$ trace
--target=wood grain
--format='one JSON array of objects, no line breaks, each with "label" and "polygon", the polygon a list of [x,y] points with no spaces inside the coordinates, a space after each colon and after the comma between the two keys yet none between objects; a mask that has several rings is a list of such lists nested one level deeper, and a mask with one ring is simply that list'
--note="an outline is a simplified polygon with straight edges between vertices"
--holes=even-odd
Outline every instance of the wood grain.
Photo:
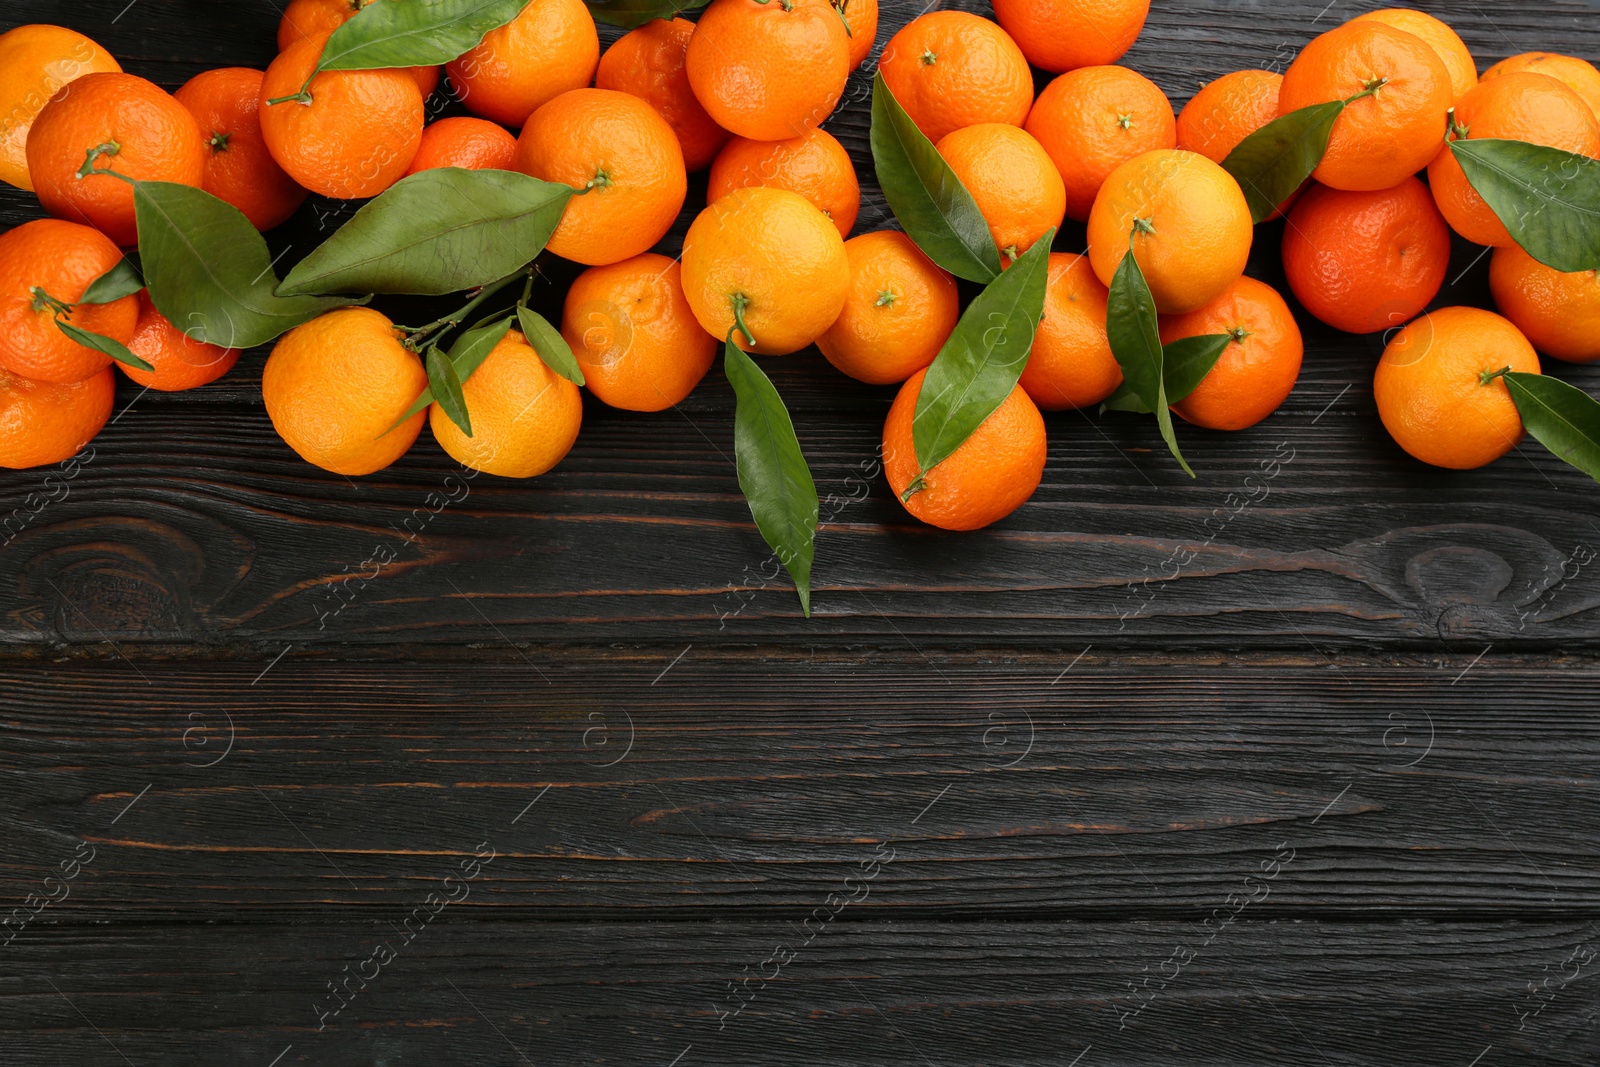
[{"label": "wood grain", "polygon": [[[408,943],[393,927],[406,915],[399,909],[371,922],[270,924],[131,924],[115,929],[33,931],[10,947],[0,982],[0,1056],[39,1067],[126,1062],[201,1067],[228,1064],[458,1064],[847,1065],[907,1064],[1011,1067],[1335,1064],[1362,1067],[1414,1064],[1591,1067],[1596,1051],[1600,930],[1579,924],[1235,922],[1205,947],[1198,921],[1148,923],[1004,922],[951,923],[852,921],[849,907],[808,944],[798,925],[786,922],[550,924],[533,933],[523,924],[459,920],[450,907]],[[317,1030],[333,998],[326,984],[359,973],[379,943],[396,954],[363,991],[353,977],[348,1008]],[[1196,954],[1135,1016],[1144,976],[1172,974],[1174,951]],[[778,946],[794,955],[763,989],[759,981]],[[750,1004],[729,1019],[732,982]]]},{"label": "wood grain", "polygon": [[107,663],[0,674],[4,764],[14,784],[0,799],[12,839],[0,886],[8,897],[31,893],[80,839],[97,849],[91,880],[52,912],[89,920],[136,913],[219,919],[255,910],[398,907],[486,840],[504,855],[463,910],[510,909],[530,917],[669,915],[712,919],[756,909],[803,915],[874,842],[892,841],[901,859],[862,910],[889,915],[1187,916],[1220,900],[1282,844],[1300,853],[1292,876],[1258,913],[1297,916],[1598,916],[1600,727],[1593,713],[1600,665],[1497,660],[1394,663],[1350,658],[1109,659],[1081,648],[1055,656],[720,655],[694,646],[681,651],[421,666],[332,663],[290,653],[259,678],[256,665]]}]

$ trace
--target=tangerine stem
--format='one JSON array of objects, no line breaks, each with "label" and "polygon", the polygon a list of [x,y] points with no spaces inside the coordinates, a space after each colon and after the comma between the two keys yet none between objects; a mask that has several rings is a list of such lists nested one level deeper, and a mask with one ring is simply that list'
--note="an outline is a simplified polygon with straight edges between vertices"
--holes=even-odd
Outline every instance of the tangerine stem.
[{"label": "tangerine stem", "polygon": [[1459,124],[1456,118],[1456,109],[1452,106],[1447,112],[1447,139],[1467,139],[1470,135],[1470,127],[1465,127]]},{"label": "tangerine stem", "polygon": [[463,307],[455,313],[443,317],[423,326],[414,328],[399,327],[409,335],[404,343],[410,350],[415,351],[434,334],[448,331],[461,323],[486,301],[520,277],[529,268],[525,267],[514,273],[480,288],[475,296]]},{"label": "tangerine stem", "polygon": [[114,156],[120,153],[121,145],[116,142],[109,141],[94,147],[87,151],[85,162],[76,173],[76,178],[80,180],[94,173],[108,173],[110,168],[100,169],[93,166],[101,156]]},{"label": "tangerine stem", "polygon": [[926,472],[919,472],[913,479],[905,491],[901,494],[900,499],[902,503],[906,503],[914,495],[925,488],[925,478]]},{"label": "tangerine stem", "polygon": [[1385,76],[1369,80],[1362,91],[1343,101],[1343,103],[1347,106],[1361,99],[1375,95],[1389,81]]},{"label": "tangerine stem", "polygon": [[[744,312],[751,302],[749,298],[743,293],[735,293],[730,296],[735,322],[734,329],[743,334],[750,346],[754,347],[757,343],[750,331],[744,319]],[[730,330],[730,340],[734,330]]]},{"label": "tangerine stem", "polygon": [[34,286],[29,290],[33,298],[31,306],[35,313],[49,308],[57,315],[69,314],[72,309],[72,305],[53,297],[39,286]]},{"label": "tangerine stem", "polygon": [[1480,381],[1480,385],[1485,386],[1496,379],[1501,378],[1511,372],[1512,368],[1509,365],[1502,368],[1498,371],[1491,372],[1485,371],[1480,373],[1479,377]]}]

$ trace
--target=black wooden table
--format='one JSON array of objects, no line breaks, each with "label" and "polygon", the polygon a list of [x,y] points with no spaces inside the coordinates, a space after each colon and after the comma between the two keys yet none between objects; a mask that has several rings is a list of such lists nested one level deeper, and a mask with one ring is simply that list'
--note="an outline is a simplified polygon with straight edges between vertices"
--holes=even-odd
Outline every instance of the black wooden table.
[{"label": "black wooden table", "polygon": [[[219,383],[185,395],[143,395],[122,381],[114,420],[75,471],[0,475],[0,715],[5,907],[62,893],[0,951],[0,1064],[1078,1064],[1573,1064],[1600,1060],[1600,522],[1600,487],[1530,443],[1476,473],[1442,473],[1407,459],[1381,431],[1369,386],[1381,339],[1343,337],[1308,320],[1305,371],[1283,411],[1244,434],[1179,429],[1199,478],[1185,478],[1144,419],[1052,414],[1046,478],[1033,502],[990,531],[950,536],[909,521],[873,464],[891,392],[845,381],[813,353],[765,363],[790,404],[824,501],[811,621],[753,530],[732,469],[731,392],[718,370],[678,409],[647,417],[587,404],[581,441],[561,468],[530,483],[462,478],[428,436],[390,471],[353,481],[305,465],[274,435],[259,398],[260,352]],[[204,67],[269,62],[278,10],[267,0],[0,0],[0,25],[60,21],[92,34],[136,72],[173,88]],[[1200,83],[1239,66],[1284,66],[1306,39],[1375,0],[1161,0],[1129,60],[1181,104]],[[1550,48],[1600,59],[1600,8],[1580,0],[1425,3],[1454,24],[1481,60]],[[867,193],[858,233],[888,224],[866,153],[867,73],[831,127],[856,157]],[[1486,262],[1461,245],[1440,304],[1487,302]],[[337,206],[316,201],[272,241],[293,258],[339,222]],[[1260,228],[1251,272],[1281,286],[1278,225]],[[39,215],[33,198],[6,189],[4,226]],[[1546,362],[1546,370],[1600,392],[1600,371]],[[890,3],[880,43],[921,5]]]}]

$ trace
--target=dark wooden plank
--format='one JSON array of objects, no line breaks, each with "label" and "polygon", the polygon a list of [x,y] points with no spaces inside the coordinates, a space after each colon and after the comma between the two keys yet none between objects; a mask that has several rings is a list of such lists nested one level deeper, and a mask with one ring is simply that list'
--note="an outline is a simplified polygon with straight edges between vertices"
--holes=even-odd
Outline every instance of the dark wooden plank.
[{"label": "dark wooden plank", "polygon": [[[914,524],[892,500],[873,459],[891,391],[848,384],[812,353],[768,364],[792,405],[825,500],[816,576],[818,618],[805,622],[749,520],[731,469],[731,396],[718,371],[676,412],[633,417],[590,404],[580,445],[561,469],[532,483],[449,480],[454,467],[428,439],[392,470],[355,483],[304,465],[274,436],[258,400],[259,353],[220,385],[183,396],[119,396],[127,411],[95,444],[94,460],[65,482],[40,472],[0,473],[0,526],[9,564],[0,578],[0,640],[11,652],[118,641],[197,644],[248,656],[275,641],[376,646],[407,642],[766,642],[968,645],[996,641],[1143,647],[1272,645],[1592,648],[1600,631],[1600,596],[1584,564],[1595,552],[1594,484],[1531,444],[1488,470],[1458,475],[1424,469],[1390,444],[1374,413],[1369,381],[1378,341],[1344,337],[1310,324],[1303,381],[1281,414],[1243,435],[1183,431],[1202,478],[1191,483],[1167,460],[1149,427],[1122,417],[1051,416],[1050,466],[1035,502],[990,532],[952,537]],[[0,0],[0,24],[61,19],[96,34],[135,70],[172,87],[203,66],[268,59],[274,11],[259,4],[219,21],[208,4],[159,0],[93,0],[67,11],[41,0]],[[1283,66],[1300,43],[1357,7],[1207,0],[1158,6],[1128,62],[1155,78],[1180,105],[1199,82],[1243,65]],[[1450,19],[1484,62],[1518,49],[1600,50],[1600,25],[1579,0],[1507,6],[1452,0],[1422,5]],[[867,164],[865,71],[831,125],[853,152],[868,190],[862,230],[887,222]],[[273,241],[293,259],[335,224],[317,204]],[[1440,302],[1484,301],[1484,265],[1458,248],[1462,278]],[[1253,271],[1278,282],[1275,227],[1262,228]],[[32,197],[0,194],[0,224],[37,215]],[[919,7],[888,4],[883,38]],[[1600,370],[1559,368],[1562,375],[1597,390]],[[1068,228],[1060,247],[1079,248],[1082,233]]]},{"label": "dark wooden plank", "polygon": [[[451,907],[409,940],[395,930],[405,911],[362,923],[131,925],[117,930],[40,928],[10,946],[0,984],[0,1057],[39,1067],[84,1063],[239,1064],[670,1064],[906,1064],[1014,1067],[1322,1064],[1592,1067],[1600,1012],[1600,930],[1580,924],[1379,924],[1234,922],[1210,941],[1199,923],[890,923],[851,921],[849,906],[810,938],[797,923],[526,925],[456,921]],[[339,1016],[327,986],[348,974],[351,994]],[[394,955],[381,970],[368,962],[381,943]],[[733,1016],[733,985],[749,1004]],[[1164,990],[1146,976],[1171,976]]]},{"label": "dark wooden plank", "polygon": [[1595,915],[1600,897],[1600,720],[1595,714],[1600,663],[1463,657],[1401,664],[1351,658],[1107,659],[1079,648],[1054,656],[715,655],[700,649],[425,666],[326,663],[291,652],[275,665],[103,663],[0,674],[0,751],[10,784],[0,799],[9,845],[0,893],[20,900],[85,839],[97,851],[90,878],[55,910],[93,919],[131,913],[219,919],[246,910],[401,904],[487,839],[504,853],[466,907],[548,916],[725,916],[729,909],[808,909],[871,842],[892,841],[901,858],[862,910],[885,915],[1171,916],[1209,905],[1282,845],[1299,852],[1293,874],[1259,912],[1285,916]]}]

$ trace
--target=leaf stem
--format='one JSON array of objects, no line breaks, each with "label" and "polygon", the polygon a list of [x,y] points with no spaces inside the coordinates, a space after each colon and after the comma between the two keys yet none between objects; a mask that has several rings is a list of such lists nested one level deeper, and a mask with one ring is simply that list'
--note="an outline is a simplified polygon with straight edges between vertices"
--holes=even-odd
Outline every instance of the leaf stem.
[{"label": "leaf stem", "polygon": [[404,343],[411,351],[418,351],[423,344],[435,334],[451,329],[460,324],[486,301],[522,276],[529,268],[523,267],[514,273],[480,288],[477,294],[464,306],[453,314],[443,317],[423,326],[414,328],[400,327],[409,335]]}]

